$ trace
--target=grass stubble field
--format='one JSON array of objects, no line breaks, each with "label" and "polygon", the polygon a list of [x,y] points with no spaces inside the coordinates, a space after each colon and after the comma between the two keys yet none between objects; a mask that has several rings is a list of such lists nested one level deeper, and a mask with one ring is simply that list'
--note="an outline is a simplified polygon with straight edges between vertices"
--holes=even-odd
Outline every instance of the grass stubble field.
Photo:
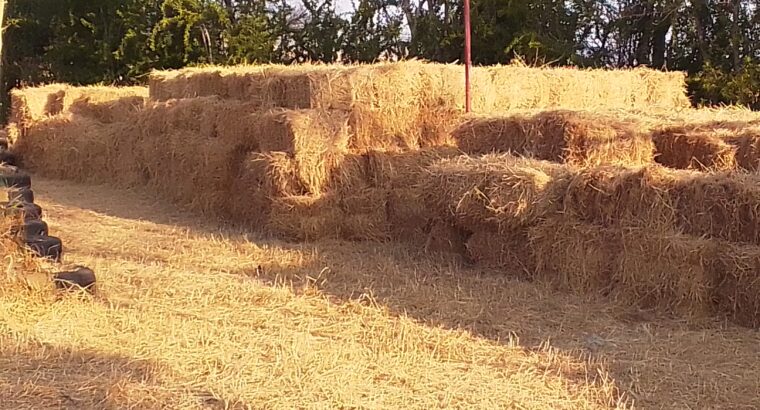
[{"label": "grass stubble field", "polygon": [[[153,73],[149,88],[73,87],[58,85],[14,91],[12,118],[7,130],[15,150],[35,174],[33,187],[53,232],[63,239],[67,261],[92,267],[99,276],[96,295],[55,293],[48,278],[54,267],[22,254],[6,237],[1,238],[4,278],[0,293],[0,408],[420,408],[757,408],[760,404],[760,337],[755,263],[760,260],[758,167],[760,163],[760,117],[744,109],[689,109],[681,74],[639,70],[619,71],[488,67],[475,70],[478,116],[461,118],[458,67],[407,62],[366,66],[336,66],[209,68]],[[468,232],[437,241],[470,257],[432,251],[435,234]]]}]

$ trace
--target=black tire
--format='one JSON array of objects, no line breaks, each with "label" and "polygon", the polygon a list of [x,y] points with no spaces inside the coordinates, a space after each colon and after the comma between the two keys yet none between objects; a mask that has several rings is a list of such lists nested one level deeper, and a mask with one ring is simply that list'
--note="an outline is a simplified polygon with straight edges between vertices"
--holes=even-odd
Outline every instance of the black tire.
[{"label": "black tire", "polygon": [[31,187],[31,177],[26,173],[14,166],[6,165],[0,165],[0,187],[11,188],[16,188]]},{"label": "black tire", "polygon": [[12,202],[0,202],[2,206],[4,215],[7,216],[12,216],[20,214],[23,216],[24,221],[34,220],[42,218],[42,209],[39,205],[31,203],[16,201]]},{"label": "black tire", "polygon": [[53,278],[56,288],[63,290],[73,290],[84,289],[94,293],[96,281],[96,277],[93,271],[88,268],[80,266],[71,271],[60,272],[55,274]]},{"label": "black tire", "polygon": [[35,220],[31,220],[25,221],[23,225],[16,225],[11,227],[11,235],[25,241],[31,238],[46,236],[49,234],[49,228],[46,222],[37,219]]},{"label": "black tire", "polygon": [[0,163],[3,164],[11,165],[16,166],[17,164],[17,157],[12,153],[4,149],[0,149]]},{"label": "black tire", "polygon": [[63,254],[63,247],[62,242],[59,238],[50,236],[41,236],[37,237],[29,238],[25,240],[25,244],[30,251],[37,256],[51,260],[55,262],[60,262]]},{"label": "black tire", "polygon": [[30,188],[25,187],[23,188],[13,188],[8,191],[8,202],[19,202],[34,203],[35,198],[34,193]]}]

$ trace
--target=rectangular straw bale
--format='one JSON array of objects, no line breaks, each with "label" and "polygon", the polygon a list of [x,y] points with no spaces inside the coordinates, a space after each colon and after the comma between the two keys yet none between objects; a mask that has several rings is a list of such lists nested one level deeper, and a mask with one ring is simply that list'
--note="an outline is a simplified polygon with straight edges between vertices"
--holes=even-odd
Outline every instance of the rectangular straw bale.
[{"label": "rectangular straw bale", "polygon": [[340,237],[342,218],[342,213],[336,200],[329,196],[323,195],[321,196],[290,196],[272,199],[272,205],[266,227],[269,231],[285,239],[306,241],[328,238],[336,238]]},{"label": "rectangular straw bale", "polygon": [[395,188],[388,191],[387,206],[387,217],[392,229],[392,234],[395,239],[413,242],[422,242],[427,235],[426,229],[428,228],[432,219],[436,216],[425,204],[422,198],[423,194],[419,189],[411,188]]},{"label": "rectangular straw bale", "polygon": [[467,254],[466,241],[467,243],[468,233],[457,227],[445,221],[439,220],[434,220],[430,222],[430,229],[426,240],[424,244],[424,251],[428,253],[447,254],[457,255],[462,258],[466,258]]},{"label": "rectangular straw bale", "polygon": [[668,191],[673,201],[679,227],[686,233],[699,236],[703,235],[735,242],[760,244],[760,176],[756,174],[723,172],[710,174],[700,173],[685,174],[672,181]]},{"label": "rectangular straw bale", "polygon": [[292,155],[297,165],[299,178],[310,193],[317,194],[324,192],[327,183],[332,173],[342,162],[347,148],[348,138],[345,115],[340,112],[332,112],[313,110],[276,110],[262,117],[259,129],[261,136],[259,144],[261,151],[277,151],[286,152]]},{"label": "rectangular straw bale", "polygon": [[714,313],[715,309],[714,302],[715,290],[720,278],[716,275],[715,264],[720,253],[717,243],[712,240],[649,228],[623,229],[623,245],[620,268],[614,276],[617,288],[615,292],[617,298],[645,308],[660,307],[679,312],[688,316],[695,316]]},{"label": "rectangular straw bale", "polygon": [[724,137],[723,139],[734,147],[736,151],[736,163],[739,168],[751,171],[756,171],[760,170],[760,127],[747,130],[737,134]]},{"label": "rectangular straw bale", "polygon": [[619,267],[623,251],[622,236],[618,230],[585,223],[566,217],[550,217],[542,220],[535,225],[529,228],[529,239],[536,265],[536,278],[549,283],[559,288],[578,292],[608,294],[615,284],[612,279]]},{"label": "rectangular straw bale", "polygon": [[16,89],[11,92],[11,112],[9,121],[16,124],[24,132],[33,122],[42,120],[48,117],[70,112],[75,112],[83,116],[106,122],[121,121],[131,117],[135,110],[143,104],[148,92],[146,87],[107,87],[101,86],[75,87],[63,84],[52,84],[44,86]]},{"label": "rectangular straw bale", "polygon": [[693,169],[703,171],[715,171],[736,169],[737,165],[736,156],[736,148],[729,144],[719,137],[708,133],[689,131],[683,127],[668,127],[653,131],[652,138],[655,145],[656,154],[655,158],[657,162],[665,166],[678,169]]},{"label": "rectangular straw bale", "polygon": [[453,131],[453,137],[460,149],[469,154],[482,154],[495,152],[512,153],[529,156],[539,159],[581,166],[590,166],[602,164],[620,164],[632,166],[651,163],[653,159],[653,145],[650,137],[638,131],[636,124],[604,115],[564,110],[543,112],[532,116],[519,114],[510,116],[482,117],[471,117]]},{"label": "rectangular straw bale", "polygon": [[643,68],[624,70],[581,69],[568,67],[555,67],[535,68],[513,64],[511,65],[486,67],[492,74],[493,84],[489,92],[498,96],[497,104],[501,111],[540,108],[544,109],[631,110],[650,111],[687,109],[691,105],[686,93],[685,72],[666,72]]},{"label": "rectangular straw bale", "polygon": [[372,188],[354,191],[344,191],[339,198],[339,205],[343,214],[342,229],[342,238],[350,240],[386,240],[390,238],[390,227],[386,213],[388,192],[384,189]]},{"label": "rectangular straw bale", "polygon": [[735,322],[741,325],[755,328],[760,327],[760,273],[760,247],[727,243],[722,244],[716,271],[723,278],[716,291],[719,309],[727,314]]},{"label": "rectangular straw bale", "polygon": [[427,172],[423,174],[420,186],[426,205],[443,217],[450,220],[459,226],[474,231],[481,229],[506,230],[517,228],[533,223],[538,219],[558,212],[569,181],[570,173],[567,168],[559,164],[511,156],[511,155],[486,155],[476,158],[465,156],[441,160],[428,167]]},{"label": "rectangular straw bale", "polygon": [[511,274],[532,278],[535,273],[536,266],[529,240],[527,228],[500,234],[496,232],[486,231],[478,231],[472,234],[467,241],[466,246],[469,257],[480,266],[502,269]]},{"label": "rectangular straw bale", "polygon": [[45,175],[85,182],[103,183],[119,180],[119,170],[114,168],[114,160],[123,155],[130,155],[130,152],[116,152],[118,138],[127,138],[131,136],[122,136],[123,127],[119,125],[107,125],[91,119],[79,116],[66,115],[48,118],[34,123],[14,146],[14,151],[24,159],[24,167],[30,170]]},{"label": "rectangular straw bale", "polygon": [[628,168],[617,166],[605,166],[582,169],[577,171],[567,189],[562,206],[564,213],[585,222],[601,225],[606,227],[625,225],[635,226],[648,225],[666,226],[674,229],[676,217],[669,188],[678,178],[686,178],[697,173],[688,171],[674,171],[657,165],[653,166]]},{"label": "rectangular straw bale", "polygon": [[407,188],[417,183],[425,167],[443,158],[451,158],[462,154],[456,147],[443,146],[410,151],[388,150],[384,151],[378,150],[371,150],[366,153],[368,173],[374,187]]}]

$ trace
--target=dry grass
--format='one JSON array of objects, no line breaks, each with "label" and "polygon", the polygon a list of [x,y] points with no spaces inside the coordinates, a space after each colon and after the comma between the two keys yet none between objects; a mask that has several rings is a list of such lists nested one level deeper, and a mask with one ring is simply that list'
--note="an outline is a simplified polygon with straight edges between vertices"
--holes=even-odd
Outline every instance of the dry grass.
[{"label": "dry grass", "polygon": [[7,287],[0,294],[0,401],[11,408],[241,408],[354,408],[610,408],[620,401],[618,389],[639,408],[683,407],[718,408],[756,407],[760,368],[755,358],[760,353],[758,333],[707,321],[681,322],[622,307],[558,293],[496,273],[448,267],[394,247],[331,242],[295,247],[255,240],[200,222],[193,216],[170,212],[151,195],[35,179],[36,189],[53,230],[63,238],[69,260],[85,263],[97,271],[102,292],[94,298],[67,297],[56,301],[45,295]]}]

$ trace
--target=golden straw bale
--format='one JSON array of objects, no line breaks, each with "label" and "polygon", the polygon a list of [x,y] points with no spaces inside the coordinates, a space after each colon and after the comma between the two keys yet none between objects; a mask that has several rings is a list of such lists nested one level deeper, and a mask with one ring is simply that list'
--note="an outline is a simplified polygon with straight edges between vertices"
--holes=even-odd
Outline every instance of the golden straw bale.
[{"label": "golden straw bale", "polygon": [[550,283],[559,288],[580,292],[596,292],[605,294],[610,292],[615,284],[612,279],[619,266],[623,248],[621,230],[583,223],[567,217],[551,217],[540,221],[529,229],[529,238],[536,264],[536,278]]},{"label": "golden straw bale", "polygon": [[534,222],[538,219],[558,211],[569,180],[570,173],[567,168],[557,164],[506,155],[488,155],[476,158],[464,156],[439,161],[428,167],[420,182],[420,188],[424,195],[425,203],[438,214],[462,227],[475,231],[482,228],[489,229],[510,229],[520,227]]},{"label": "golden straw bale", "polygon": [[602,166],[582,169],[576,172],[567,188],[563,203],[563,212],[582,221],[607,226],[614,226],[625,224],[636,226],[643,225],[673,226],[675,219],[674,211],[668,189],[678,177],[687,178],[695,173],[687,171],[675,171],[659,166],[652,166],[628,168],[617,166]]},{"label": "golden straw bale", "polygon": [[610,117],[570,111],[550,111],[533,116],[524,127],[531,145],[531,150],[537,158],[553,161],[563,161],[573,165],[586,166],[605,164],[621,164],[630,166],[651,163],[653,159],[653,143],[647,135],[637,132],[635,124],[614,119]]},{"label": "golden straw bale", "polygon": [[528,235],[527,229],[521,229],[506,233],[498,233],[484,230],[473,233],[467,241],[466,246],[469,257],[480,266],[502,269],[512,274],[519,275],[529,278],[533,277],[536,267]]},{"label": "golden straw bale", "polygon": [[460,149],[469,154],[482,154],[494,152],[511,153],[531,156],[539,159],[581,166],[590,166],[604,164],[638,165],[652,163],[653,145],[651,139],[645,134],[637,131],[636,124],[615,119],[609,116],[572,111],[549,111],[530,116],[520,115],[489,117],[471,117],[452,132]]},{"label": "golden straw bale", "polygon": [[644,307],[661,307],[691,316],[696,316],[714,313],[715,290],[719,280],[714,268],[720,251],[716,241],[677,233],[648,228],[623,228],[623,247],[620,251],[621,260],[620,267],[614,276],[616,287],[615,296],[619,299]]},{"label": "golden straw bale", "polygon": [[240,175],[245,176],[246,182],[263,190],[267,195],[274,196],[296,196],[305,195],[306,191],[298,178],[295,161],[287,153],[277,152],[258,153],[254,152],[247,155],[241,167]]},{"label": "golden straw bale", "polygon": [[339,112],[331,112],[311,110],[292,111],[288,110],[276,110],[264,116],[259,127],[260,138],[259,145],[261,151],[279,151],[286,152],[292,155],[297,165],[299,178],[311,194],[318,194],[322,192],[334,169],[338,168],[343,160],[347,146],[348,138],[345,115]]},{"label": "golden straw bale", "polygon": [[462,154],[456,147],[443,146],[410,151],[389,151],[371,150],[366,153],[368,174],[373,186],[380,187],[407,188],[415,184],[419,179],[425,167],[443,158],[451,158]]},{"label": "golden straw bale", "polygon": [[326,195],[320,196],[289,196],[272,199],[271,210],[266,225],[267,229],[277,235],[289,240],[315,240],[325,238],[338,238],[341,232],[342,214],[337,202],[334,198]]},{"label": "golden straw bale", "polygon": [[756,246],[741,245],[723,242],[721,247],[716,268],[717,273],[722,279],[716,291],[719,309],[728,314],[731,319],[738,324],[755,328],[760,327],[760,273],[760,247]]},{"label": "golden straw bale", "polygon": [[457,127],[452,133],[453,138],[460,149],[464,152],[470,154],[507,153],[514,153],[525,154],[531,152],[531,145],[525,127],[527,122],[524,116],[520,115],[485,117],[480,116],[471,117]]},{"label": "golden straw bale", "polygon": [[367,166],[367,156],[358,154],[346,154],[339,157],[330,171],[326,181],[324,189],[341,193],[352,192],[368,188],[372,185],[368,175]]},{"label": "golden straw bale", "polygon": [[736,168],[736,149],[718,137],[707,133],[687,132],[683,127],[671,127],[654,131],[652,136],[656,149],[656,161],[665,166],[680,169],[692,169],[705,171],[710,170],[730,170]]}]

